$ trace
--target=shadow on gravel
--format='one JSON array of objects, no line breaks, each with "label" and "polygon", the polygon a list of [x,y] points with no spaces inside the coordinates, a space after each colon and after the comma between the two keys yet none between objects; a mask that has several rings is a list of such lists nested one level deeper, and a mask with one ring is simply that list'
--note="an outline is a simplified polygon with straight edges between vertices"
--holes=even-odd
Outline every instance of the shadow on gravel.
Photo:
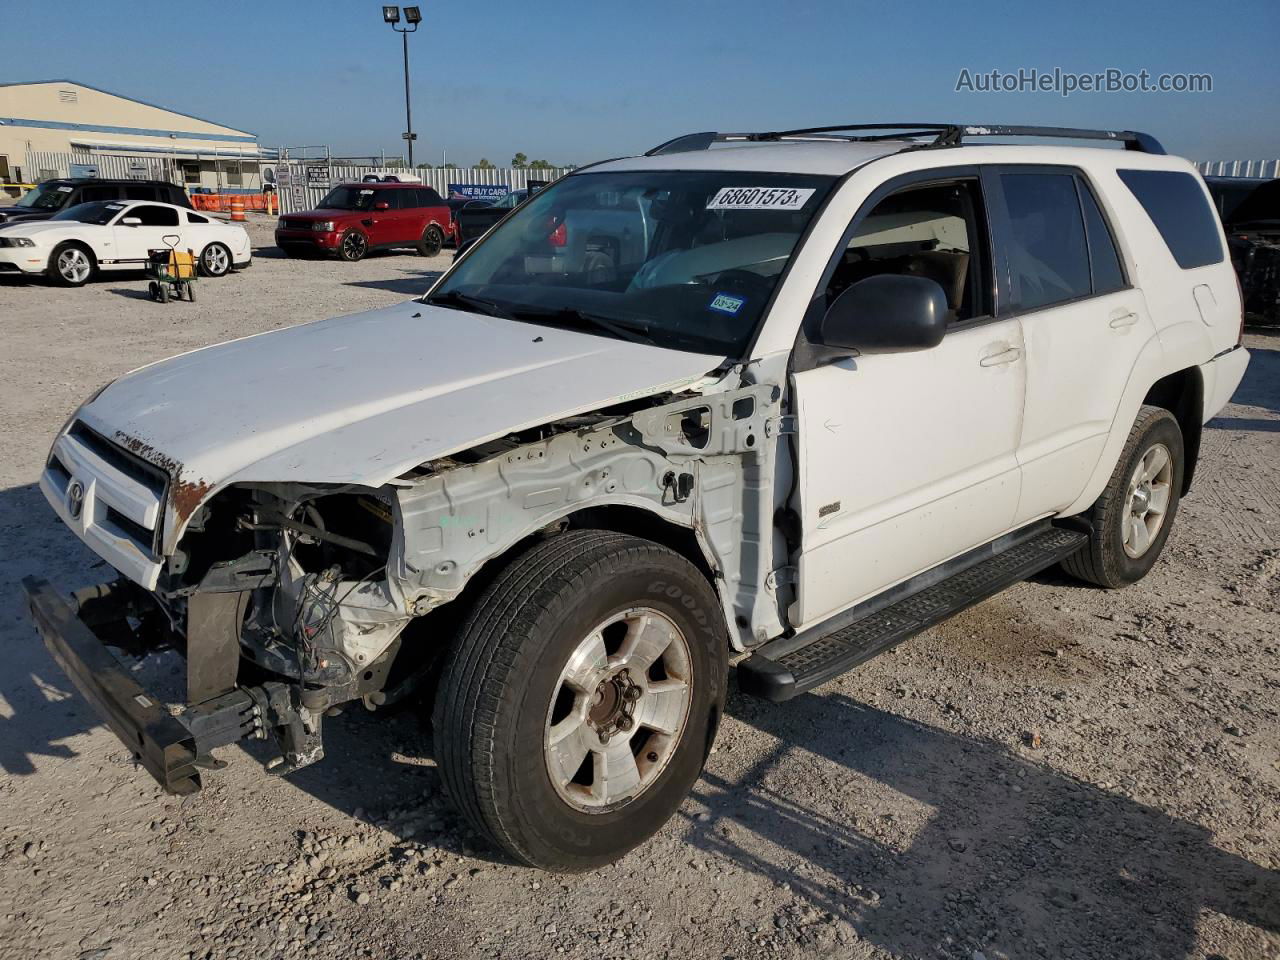
[{"label": "shadow on gravel", "polygon": [[402,278],[385,280],[353,281],[344,284],[348,286],[381,290],[413,296],[421,296],[442,275],[442,271],[425,271],[425,272]]},{"label": "shadow on gravel", "polygon": [[119,296],[133,299],[146,300],[152,300],[152,299],[146,287],[131,288],[117,287],[109,290],[108,292]]},{"label": "shadow on gravel", "polygon": [[1268,348],[1250,347],[1250,361],[1243,380],[1232,398],[1232,403],[1261,407],[1273,412],[1280,412],[1280,349]]},{"label": "shadow on gravel", "polygon": [[20,586],[21,577],[32,574],[52,579],[58,571],[47,560],[55,555],[79,556],[79,550],[66,551],[68,532],[63,530],[34,483],[0,490],[0,571],[0,657],[0,771],[13,777],[36,774],[35,761],[42,756],[64,759],[76,756],[76,752],[62,742],[99,725],[91,708],[81,699],[44,648],[28,616]]},{"label": "shadow on gravel", "polygon": [[[970,955],[975,950],[1063,958],[1138,957],[1191,958],[1195,947],[1195,927],[1202,911],[1215,911],[1267,931],[1280,931],[1280,874],[1215,847],[1207,830],[1023,759],[997,743],[960,737],[836,695],[804,696],[781,708],[732,698],[731,715],[777,740],[777,747],[735,783],[706,774],[695,793],[711,816],[692,820],[689,843],[758,872],[854,926],[859,936],[897,955]],[[926,808],[927,822],[902,846],[911,824],[900,826],[872,804],[887,788]],[[802,798],[814,789],[824,791],[823,807],[847,810],[838,820],[810,808]]]},{"label": "shadow on gravel", "polygon": [[1257,418],[1246,418],[1218,417],[1210,421],[1208,425],[1211,429],[1221,429],[1254,432],[1280,432],[1280,420],[1268,420]]}]

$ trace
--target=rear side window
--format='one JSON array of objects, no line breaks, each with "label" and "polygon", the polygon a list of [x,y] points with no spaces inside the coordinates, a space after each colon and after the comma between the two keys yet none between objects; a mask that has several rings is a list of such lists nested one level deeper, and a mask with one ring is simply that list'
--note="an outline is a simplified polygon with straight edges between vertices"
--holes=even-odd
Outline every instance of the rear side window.
[{"label": "rear side window", "polygon": [[189,212],[185,214],[186,222],[193,224],[206,224],[210,222],[207,218],[194,213]]},{"label": "rear side window", "polygon": [[434,206],[443,205],[444,202],[440,195],[432,187],[424,187],[419,189],[420,199],[420,204],[424,206]]},{"label": "rear side window", "polygon": [[1079,183],[1079,195],[1085,223],[1094,293],[1100,295],[1123,289],[1127,285],[1111,232],[1091,190],[1083,183]]},{"label": "rear side window", "polygon": [[1068,173],[1003,173],[1000,177],[1009,223],[1009,235],[1006,252],[1015,302],[1024,311],[1088,296],[1092,293],[1089,252],[1074,175]]},{"label": "rear side window", "polygon": [[1198,180],[1190,174],[1174,171],[1117,170],[1119,177],[1140,203],[1161,235],[1180,268],[1187,269],[1222,262],[1223,252],[1215,215]]}]

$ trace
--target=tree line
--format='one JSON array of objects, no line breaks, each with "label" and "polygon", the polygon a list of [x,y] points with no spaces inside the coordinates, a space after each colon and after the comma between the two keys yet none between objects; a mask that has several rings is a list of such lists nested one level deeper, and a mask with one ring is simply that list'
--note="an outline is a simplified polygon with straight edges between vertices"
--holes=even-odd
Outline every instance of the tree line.
[{"label": "tree line", "polygon": [[[519,152],[512,157],[509,167],[519,169],[542,170],[562,168],[573,169],[576,164],[556,164],[543,159],[529,160],[526,154]],[[417,169],[463,169],[457,163],[449,162],[436,165],[426,162],[420,162],[415,165]],[[495,169],[495,164],[483,157],[472,168],[477,169]],[[387,160],[387,167],[403,166],[403,160]]]}]

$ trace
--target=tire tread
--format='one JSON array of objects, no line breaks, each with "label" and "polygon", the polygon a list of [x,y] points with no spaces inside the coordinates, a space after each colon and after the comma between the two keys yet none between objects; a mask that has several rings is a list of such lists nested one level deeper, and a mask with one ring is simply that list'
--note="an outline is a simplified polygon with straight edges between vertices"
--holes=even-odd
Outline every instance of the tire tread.
[{"label": "tire tread", "polygon": [[1077,579],[1106,588],[1115,588],[1126,584],[1121,576],[1105,543],[1105,534],[1115,510],[1125,507],[1123,494],[1129,478],[1129,466],[1136,449],[1155,424],[1162,420],[1169,420],[1176,426],[1177,420],[1170,411],[1162,407],[1142,405],[1120,454],[1116,466],[1101,495],[1084,515],[1089,519],[1092,529],[1089,541],[1076,553],[1060,561],[1063,570]]}]

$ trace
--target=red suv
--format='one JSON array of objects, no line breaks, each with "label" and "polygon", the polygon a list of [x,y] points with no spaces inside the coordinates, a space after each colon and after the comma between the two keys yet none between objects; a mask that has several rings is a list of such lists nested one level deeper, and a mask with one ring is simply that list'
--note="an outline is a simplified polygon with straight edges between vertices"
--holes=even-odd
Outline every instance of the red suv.
[{"label": "red suv", "polygon": [[449,207],[434,189],[426,186],[402,183],[354,183],[335,186],[315,210],[288,214],[278,220],[275,235],[276,244],[289,256],[304,252],[337,253],[342,260],[358,261],[373,249],[415,247],[423,257],[439,254],[452,229]]}]

